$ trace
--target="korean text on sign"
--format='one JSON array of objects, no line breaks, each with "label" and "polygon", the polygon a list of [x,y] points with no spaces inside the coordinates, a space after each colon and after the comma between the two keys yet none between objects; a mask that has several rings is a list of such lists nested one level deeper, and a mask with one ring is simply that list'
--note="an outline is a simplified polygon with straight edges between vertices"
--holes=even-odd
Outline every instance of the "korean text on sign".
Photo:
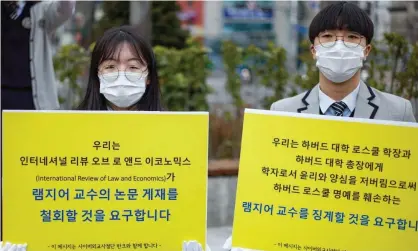
[{"label": "korean text on sign", "polygon": [[184,240],[196,240],[201,243],[206,243],[206,214],[208,113],[154,113],[40,112],[17,112],[5,111],[3,115],[3,225],[2,232],[4,240],[16,243],[27,243],[31,251],[72,250],[76,251],[145,249],[159,251],[167,250],[180,251]]},{"label": "korean text on sign", "polygon": [[233,246],[258,250],[334,250],[357,251],[363,250],[390,251],[403,251],[418,250],[418,206],[416,202],[418,175],[418,124],[364,121],[342,118],[332,118],[324,116],[289,114],[278,112],[247,110],[245,114],[239,177],[233,229]]}]

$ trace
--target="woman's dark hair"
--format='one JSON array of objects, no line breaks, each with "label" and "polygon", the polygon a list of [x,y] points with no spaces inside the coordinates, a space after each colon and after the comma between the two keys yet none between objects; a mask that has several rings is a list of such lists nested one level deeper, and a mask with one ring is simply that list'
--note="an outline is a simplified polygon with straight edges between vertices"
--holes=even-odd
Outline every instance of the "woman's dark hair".
[{"label": "woman's dark hair", "polygon": [[137,55],[136,56],[144,62],[140,62],[147,66],[149,83],[146,87],[145,93],[136,105],[137,110],[146,111],[162,111],[161,97],[155,57],[151,46],[138,34],[138,30],[131,26],[120,26],[122,27],[113,28],[105,32],[103,36],[97,40],[94,49],[92,53],[87,90],[84,98],[77,110],[107,110],[107,100],[100,92],[100,84],[98,76],[98,68],[101,63],[106,60],[115,58],[119,52],[120,45],[123,43],[127,43],[133,48]]},{"label": "woman's dark hair", "polygon": [[322,10],[315,16],[310,25],[309,30],[309,38],[312,44],[313,44],[316,37],[322,32],[329,30],[346,30],[358,33],[366,38],[367,45],[371,42],[374,34],[374,27],[373,23],[365,11],[363,10],[355,4],[347,2],[339,2],[328,6]]}]

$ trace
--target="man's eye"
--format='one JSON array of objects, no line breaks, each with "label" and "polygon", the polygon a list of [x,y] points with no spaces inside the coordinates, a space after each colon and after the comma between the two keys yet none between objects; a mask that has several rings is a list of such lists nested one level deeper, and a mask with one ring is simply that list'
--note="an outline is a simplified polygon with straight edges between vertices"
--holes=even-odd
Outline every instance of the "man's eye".
[{"label": "man's eye", "polygon": [[323,34],[322,37],[327,38],[329,38],[333,36],[330,34]]}]

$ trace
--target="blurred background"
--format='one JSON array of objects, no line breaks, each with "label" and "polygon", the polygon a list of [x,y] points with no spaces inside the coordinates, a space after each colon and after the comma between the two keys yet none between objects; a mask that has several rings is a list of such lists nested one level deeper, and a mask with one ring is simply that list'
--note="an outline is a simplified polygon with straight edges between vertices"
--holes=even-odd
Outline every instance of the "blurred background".
[{"label": "blurred background", "polygon": [[[90,51],[96,39],[108,28],[124,24],[137,25],[140,31],[153,44],[156,55],[164,103],[170,111],[211,111],[210,119],[209,174],[209,205],[208,210],[209,244],[218,248],[230,233],[232,223],[241,135],[242,113],[244,108],[268,109],[274,101],[312,88],[318,82],[318,71],[309,51],[308,28],[313,17],[331,1],[118,1],[78,1],[75,16],[56,33],[55,71],[60,84],[60,101],[62,109],[71,109],[79,103],[85,88]],[[416,118],[418,106],[418,1],[360,1],[355,2],[368,13],[375,25],[374,49],[362,72],[362,79],[374,87],[412,100]]]}]

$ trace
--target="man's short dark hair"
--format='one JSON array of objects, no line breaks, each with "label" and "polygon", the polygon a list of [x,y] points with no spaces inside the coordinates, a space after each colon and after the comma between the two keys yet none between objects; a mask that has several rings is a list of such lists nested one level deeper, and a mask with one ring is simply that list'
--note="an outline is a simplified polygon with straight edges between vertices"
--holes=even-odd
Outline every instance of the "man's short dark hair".
[{"label": "man's short dark hair", "polygon": [[316,37],[322,32],[329,30],[346,30],[359,33],[366,38],[367,45],[371,42],[374,34],[374,27],[373,23],[365,11],[360,8],[355,4],[347,2],[339,2],[328,6],[322,10],[315,16],[310,25],[309,30],[309,38],[312,44],[313,44]]}]

